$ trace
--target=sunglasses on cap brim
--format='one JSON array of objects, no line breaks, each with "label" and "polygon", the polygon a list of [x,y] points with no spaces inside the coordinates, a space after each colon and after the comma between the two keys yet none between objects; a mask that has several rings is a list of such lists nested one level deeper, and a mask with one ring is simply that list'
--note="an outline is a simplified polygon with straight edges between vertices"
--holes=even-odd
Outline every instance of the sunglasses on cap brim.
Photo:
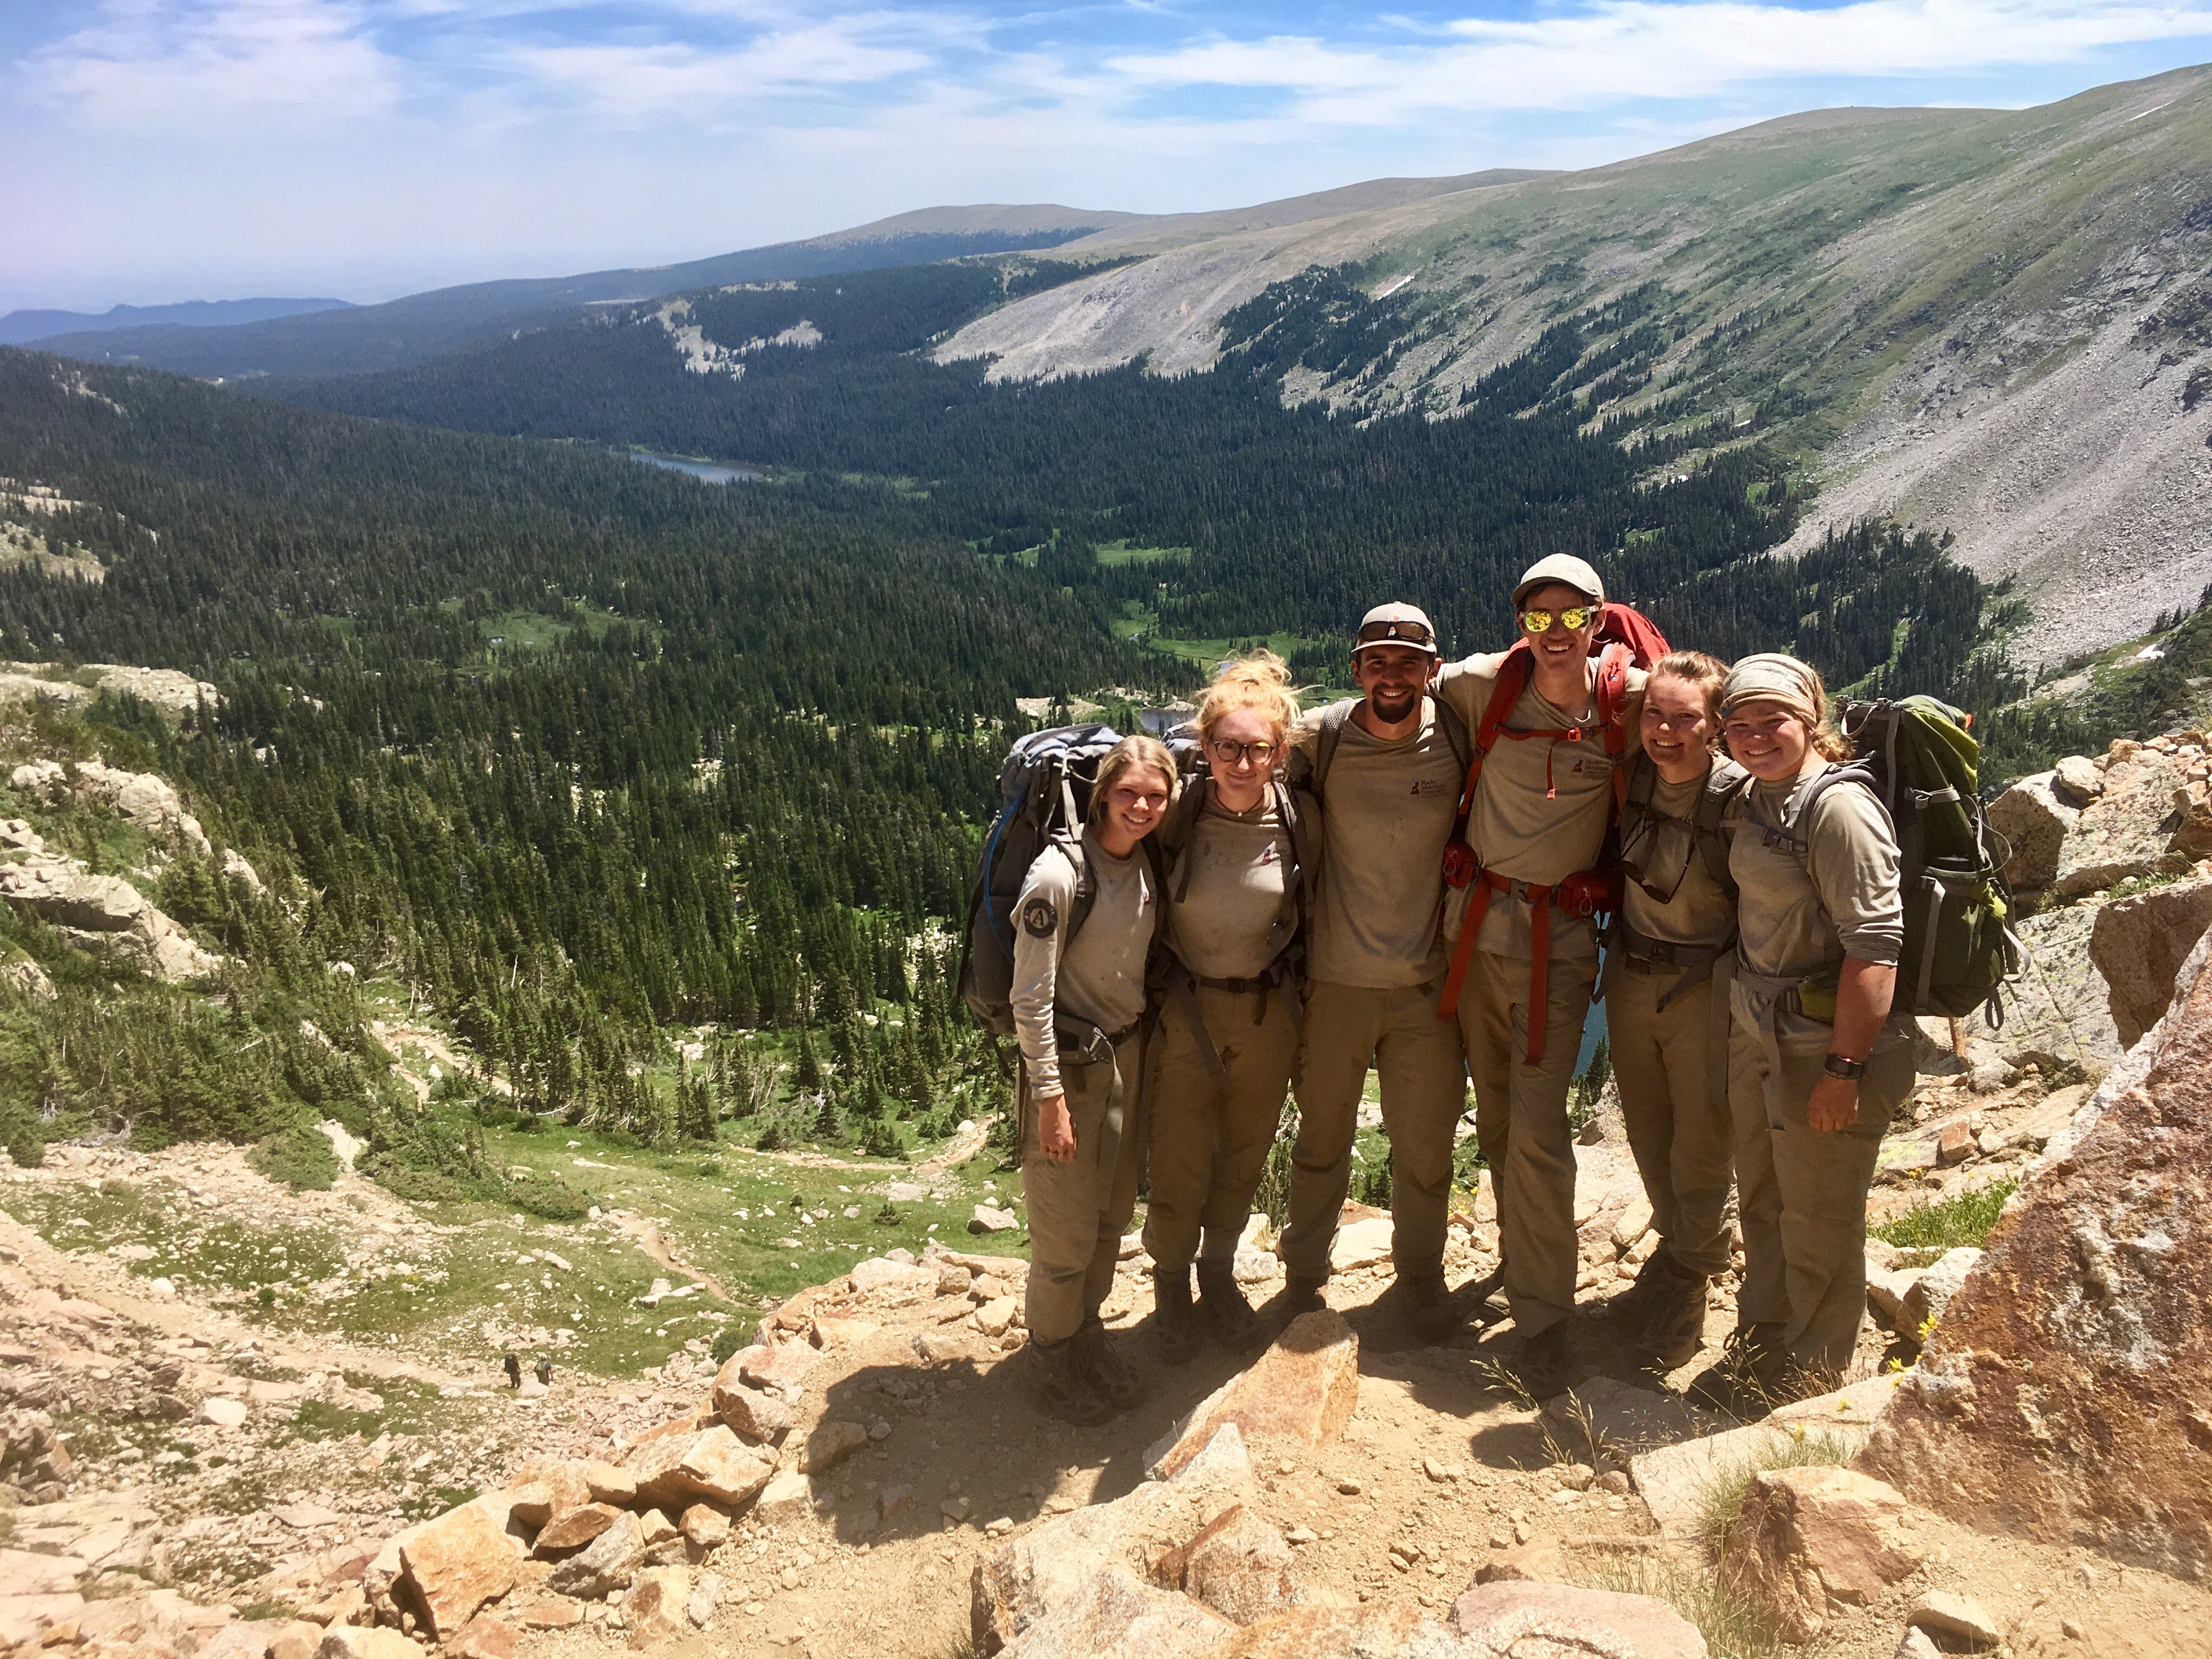
[{"label": "sunglasses on cap brim", "polygon": [[1362,624],[1356,636],[1355,650],[1371,645],[1399,643],[1429,650],[1435,649],[1435,637],[1430,627],[1418,621],[1398,619]]}]

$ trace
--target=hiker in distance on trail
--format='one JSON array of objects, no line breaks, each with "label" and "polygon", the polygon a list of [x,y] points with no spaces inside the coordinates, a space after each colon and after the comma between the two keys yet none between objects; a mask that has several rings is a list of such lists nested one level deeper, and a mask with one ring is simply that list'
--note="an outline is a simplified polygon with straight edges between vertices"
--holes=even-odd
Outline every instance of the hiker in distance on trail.
[{"label": "hiker in distance on trail", "polygon": [[1318,799],[1327,857],[1315,901],[1297,1098],[1299,1115],[1282,1254],[1287,1277],[1279,1310],[1286,1318],[1321,1308],[1350,1174],[1358,1115],[1370,1062],[1379,1075],[1382,1116],[1390,1141],[1395,1292],[1424,1340],[1442,1340],[1457,1322],[1445,1286],[1443,1264],[1454,1145],[1465,1101],[1465,1066],[1458,1028],[1436,1013],[1446,962],[1436,927],[1443,893],[1442,860],[1470,754],[1464,720],[1431,694],[1441,652],[1428,616],[1411,605],[1383,604],[1365,614],[1352,640],[1352,677],[1362,695],[1304,714],[1292,730],[1293,777]]},{"label": "hiker in distance on trail", "polygon": [[1899,846],[1889,812],[1860,768],[1836,766],[1850,750],[1829,720],[1827,697],[1819,673],[1794,657],[1765,653],[1741,659],[1727,675],[1720,702],[1729,753],[1755,781],[1735,800],[1730,871],[1738,890],[1739,959],[1731,994],[1730,1100],[1735,1130],[1735,1159],[1746,1256],[1737,1328],[1719,1363],[1692,1384],[1692,1394],[1734,1409],[1826,1385],[1849,1366],[1865,1310],[1864,1241],[1867,1200],[1884,1130],[1915,1083],[1911,1018],[1890,1018],[1905,930]]},{"label": "hiker in distance on trail", "polygon": [[1144,1379],[1109,1340],[1098,1312],[1112,1287],[1121,1240],[1134,1211],[1142,1155],[1140,1116],[1147,966],[1161,911],[1161,869],[1152,836],[1169,811],[1177,770],[1167,747],[1149,736],[1122,738],[1098,763],[1080,836],[1054,835],[1030,862],[1013,908],[1011,1010],[1021,1056],[1018,1097],[1022,1173],[1032,1246],[1024,1307],[1040,1399],[1053,1414],[1074,1424],[1097,1424],[1143,1400]]},{"label": "hiker in distance on trail", "polygon": [[[1203,1328],[1231,1348],[1247,1347],[1261,1336],[1261,1324],[1234,1278],[1235,1256],[1281,1117],[1299,1044],[1303,949],[1310,890],[1320,867],[1320,820],[1311,797],[1280,778],[1291,728],[1301,713],[1286,663],[1265,649],[1223,664],[1194,716],[1198,752],[1158,838],[1165,871],[1165,904],[1153,973],[1158,1020],[1152,1036],[1147,1097],[1150,1200],[1142,1241],[1155,1266],[1155,1328],[1163,1359],[1182,1364],[1196,1353]],[[1190,1300],[1193,1259],[1196,1258],[1199,1303]]]}]

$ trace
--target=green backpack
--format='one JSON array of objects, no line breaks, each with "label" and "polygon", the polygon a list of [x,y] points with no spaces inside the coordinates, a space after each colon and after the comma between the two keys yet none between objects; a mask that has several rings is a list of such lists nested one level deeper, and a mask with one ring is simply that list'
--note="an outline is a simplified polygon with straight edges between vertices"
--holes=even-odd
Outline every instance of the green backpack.
[{"label": "green backpack", "polygon": [[1859,781],[1873,793],[1888,811],[1899,848],[1905,932],[1893,1012],[1960,1018],[1981,1009],[1992,1029],[2003,1023],[2001,992],[2020,972],[2025,951],[2008,925],[2014,902],[2002,874],[2002,838],[1988,829],[1978,793],[1978,744],[1966,729],[1971,716],[1932,697],[1917,695],[1893,701],[1846,702],[1839,710],[1838,726],[1853,744],[1855,758],[1815,777],[1795,799],[1782,830],[1802,854],[1807,842],[1796,830],[1823,790],[1839,781]]}]

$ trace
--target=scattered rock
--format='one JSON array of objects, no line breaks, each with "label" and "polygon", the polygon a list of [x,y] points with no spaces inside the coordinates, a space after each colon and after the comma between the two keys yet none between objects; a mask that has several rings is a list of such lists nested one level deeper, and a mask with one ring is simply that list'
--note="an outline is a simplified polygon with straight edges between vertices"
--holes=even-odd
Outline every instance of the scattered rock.
[{"label": "scattered rock", "polygon": [[1984,1648],[1996,1648],[2002,1635],[1990,1615],[1978,1603],[1965,1596],[1946,1591],[1930,1591],[1917,1599],[1907,1619],[1912,1627]]},{"label": "scattered rock", "polygon": [[1378,1265],[1392,1259],[1393,1223],[1389,1216],[1365,1216],[1343,1223],[1330,1249],[1331,1271],[1340,1274]]},{"label": "scattered rock", "polygon": [[1123,1568],[1111,1565],[1097,1571],[1003,1650],[1012,1659],[1197,1659],[1213,1649],[1237,1627],[1190,1597],[1145,1584]]},{"label": "scattered rock", "polygon": [[201,1420],[221,1427],[238,1427],[245,1422],[249,1410],[244,1401],[221,1396],[210,1396],[201,1400],[198,1413]]},{"label": "scattered rock", "polygon": [[1258,1440],[1282,1440],[1310,1449],[1331,1443],[1340,1432],[1358,1403],[1358,1339],[1340,1315],[1324,1310],[1294,1319],[1255,1363],[1209,1396],[1146,1452],[1146,1469],[1155,1478],[1172,1477],[1194,1461],[1222,1426],[1234,1424],[1247,1446]]},{"label": "scattered rock", "polygon": [[1942,1125],[1936,1135],[1936,1148],[1938,1161],[1945,1164],[1959,1164],[1972,1155],[1976,1149],[1973,1133],[1963,1119]]},{"label": "scattered rock", "polygon": [[936,1270],[909,1262],[902,1263],[885,1257],[862,1261],[851,1270],[849,1280],[854,1293],[895,1307],[928,1299],[936,1294],[938,1279]]},{"label": "scattered rock", "polygon": [[422,1659],[422,1648],[396,1630],[374,1626],[339,1626],[328,1630],[316,1651],[316,1659]]},{"label": "scattered rock", "polygon": [[832,1347],[854,1346],[882,1328],[875,1322],[853,1318],[817,1315],[811,1322],[810,1335],[815,1346],[825,1350]]},{"label": "scattered rock", "polygon": [[988,1204],[979,1203],[974,1206],[966,1230],[972,1235],[983,1235],[1018,1230],[1020,1224],[1018,1217],[1012,1211],[994,1207]]},{"label": "scattered rock", "polygon": [[636,1574],[635,1583],[623,1605],[631,1626],[630,1648],[644,1648],[687,1634],[688,1621],[684,1611],[692,1592],[692,1573],[687,1565],[661,1565],[644,1568]]},{"label": "scattered rock", "polygon": [[1916,1337],[1933,1320],[1940,1320],[1969,1274],[1984,1256],[1980,1249],[1961,1246],[1947,1251],[1937,1261],[1918,1273],[1899,1299],[1899,1334]]},{"label": "scattered rock", "polygon": [[1585,1659],[1708,1659],[1708,1647],[1698,1631],[1666,1603],[1655,1597],[1522,1581],[1504,1581],[1472,1586],[1454,1602],[1449,1620],[1467,1659],[1517,1659],[1549,1651]]},{"label": "scattered rock", "polygon": [[545,1583],[555,1593],[591,1600],[628,1586],[642,1559],[646,1547],[641,1529],[635,1516],[624,1513],[580,1552],[555,1565]]},{"label": "scattered rock", "polygon": [[757,1388],[777,1389],[788,1398],[798,1393],[804,1377],[821,1356],[810,1342],[794,1340],[770,1342],[757,1339],[756,1344],[741,1351],[732,1358],[740,1381]]},{"label": "scattered rock", "polygon": [[762,1520],[778,1524],[798,1519],[811,1510],[813,1504],[813,1484],[808,1476],[794,1468],[779,1471],[763,1488],[754,1511]]},{"label": "scattered rock", "polygon": [[2012,852],[2002,873],[2014,892],[2038,891],[2049,886],[2057,877],[2064,839],[2078,820],[2080,801],[2069,800],[2054,772],[2043,772],[2021,779],[1991,802],[1986,811],[1987,823],[2003,836]]},{"label": "scattered rock", "polygon": [[793,1419],[790,1407],[783,1398],[748,1385],[742,1377],[747,1349],[725,1363],[716,1376],[711,1397],[713,1408],[722,1422],[740,1436],[757,1443],[773,1441],[790,1429]]},{"label": "scattered rock", "polygon": [[456,1659],[514,1659],[519,1633],[512,1625],[489,1613],[479,1613],[462,1630],[447,1650]]},{"label": "scattered rock", "polygon": [[1019,1303],[1012,1295],[1001,1295],[977,1308],[973,1316],[977,1328],[987,1335],[998,1338],[1012,1326],[1019,1312]]},{"label": "scattered rock", "polygon": [[720,1601],[723,1587],[721,1577],[715,1573],[709,1571],[698,1574],[684,1607],[685,1618],[695,1627],[704,1629],[709,1623]]},{"label": "scattered rock", "polygon": [[798,1467],[803,1473],[817,1474],[825,1471],[869,1443],[868,1431],[864,1425],[840,1419],[823,1419],[808,1437],[799,1454]]},{"label": "scattered rock", "polygon": [[1899,1641],[1892,1659],[1945,1659],[1944,1654],[1923,1632],[1909,1625]]},{"label": "scattered rock", "polygon": [[1771,1620],[1787,1641],[1798,1645],[1817,1638],[1826,1622],[1830,1602],[1863,1607],[1919,1566],[1922,1559],[1901,1526],[1905,1502],[1893,1487],[1840,1467],[1808,1467],[1762,1472],[1753,1477],[1719,1569],[1724,1581]]},{"label": "scattered rock", "polygon": [[1216,1515],[1190,1540],[1165,1553],[1154,1565],[1153,1577],[1169,1588],[1181,1589],[1237,1625],[1244,1625],[1298,1603],[1303,1599],[1294,1576],[1291,1553],[1283,1536],[1241,1504],[1235,1504]]},{"label": "scattered rock", "polygon": [[2070,756],[2060,759],[2051,775],[2055,792],[2062,800],[2076,808],[2087,806],[2105,793],[2106,782],[2104,775],[2093,760],[2082,756]]},{"label": "scattered rock", "polygon": [[541,1530],[535,1541],[535,1553],[542,1558],[550,1558],[582,1547],[601,1534],[622,1517],[625,1511],[612,1505],[593,1502],[571,1508],[551,1518]]}]

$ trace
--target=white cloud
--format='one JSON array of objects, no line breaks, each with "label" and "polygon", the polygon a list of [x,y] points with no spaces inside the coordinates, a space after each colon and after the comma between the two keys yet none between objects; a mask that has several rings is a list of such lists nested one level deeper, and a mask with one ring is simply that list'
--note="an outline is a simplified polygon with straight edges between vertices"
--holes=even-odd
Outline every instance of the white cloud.
[{"label": "white cloud", "polygon": [[1118,55],[1108,65],[1135,88],[1215,86],[1279,91],[1297,100],[1297,114],[1309,122],[1397,126],[1427,112],[1571,110],[1632,100],[1694,98],[1779,79],[1916,76],[2075,61],[2101,47],[2212,35],[2212,10],[2060,0],[1874,0],[1830,9],[1694,0],[1602,0],[1586,9],[1521,21],[1468,18],[1449,26],[1455,45],[1386,49],[1336,45],[1317,38],[1215,39],[1164,52]]},{"label": "white cloud", "polygon": [[607,114],[625,119],[658,115],[680,121],[714,115],[725,106],[764,94],[863,85],[925,72],[933,64],[930,55],[911,46],[876,44],[842,22],[763,34],[738,50],[716,52],[675,43],[641,45],[603,44],[519,48],[510,60],[546,83],[580,94],[590,106]]},{"label": "white cloud", "polygon": [[369,36],[368,13],[350,0],[213,0],[207,3],[166,6],[143,0],[110,0],[99,23],[61,38],[31,57],[29,83],[103,127],[125,130],[181,125],[201,127],[250,112],[319,124],[384,112],[398,103],[404,80],[398,63],[385,55]]}]

